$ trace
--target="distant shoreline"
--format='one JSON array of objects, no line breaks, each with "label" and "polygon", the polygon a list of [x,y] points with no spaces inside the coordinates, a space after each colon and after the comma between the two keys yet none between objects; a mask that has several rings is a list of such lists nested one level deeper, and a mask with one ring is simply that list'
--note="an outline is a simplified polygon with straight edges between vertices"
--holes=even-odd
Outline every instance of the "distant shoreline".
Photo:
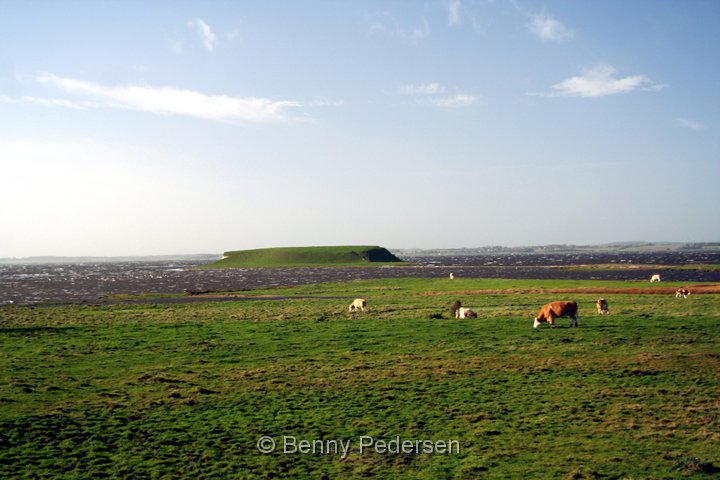
[{"label": "distant shoreline", "polygon": [[390,249],[398,255],[423,256],[463,256],[505,254],[588,254],[592,253],[603,254],[677,252],[720,252],[720,242],[613,242],[615,243],[588,245],[560,244],[512,247],[500,246],[492,246],[440,249]]},{"label": "distant shoreline", "polygon": [[[616,242],[607,244],[587,245],[560,244],[516,247],[494,246],[451,248],[387,248],[391,252],[400,257],[415,256],[431,257],[436,256],[465,256],[507,254],[605,254],[675,252],[720,252],[720,242]],[[64,263],[105,263],[128,262],[181,261],[202,261],[213,262],[221,259],[223,254],[177,254],[173,255],[113,256],[40,256],[0,258],[0,264],[41,264]]]},{"label": "distant shoreline", "polygon": [[211,262],[221,259],[221,254],[180,254],[176,255],[159,255],[137,256],[37,256],[13,258],[0,258],[0,264],[81,264],[104,263],[137,262],[157,262],[180,261],[204,261]]},{"label": "distant shoreline", "polygon": [[[473,279],[490,279],[494,278],[579,281],[586,280],[601,280],[648,283],[651,275],[662,274],[662,287],[674,287],[709,282],[720,285],[720,251],[697,253],[686,252],[587,254],[490,254],[484,255],[407,257],[415,266],[373,266],[210,269],[198,269],[205,261],[141,261],[99,262],[75,264],[16,264],[0,265],[0,304],[31,305],[53,303],[101,303],[110,296],[125,295],[185,295],[189,292],[243,291],[381,278],[424,278],[455,282],[459,290],[471,287]],[[455,280],[448,279],[452,271]],[[626,286],[638,286],[632,282]]]}]

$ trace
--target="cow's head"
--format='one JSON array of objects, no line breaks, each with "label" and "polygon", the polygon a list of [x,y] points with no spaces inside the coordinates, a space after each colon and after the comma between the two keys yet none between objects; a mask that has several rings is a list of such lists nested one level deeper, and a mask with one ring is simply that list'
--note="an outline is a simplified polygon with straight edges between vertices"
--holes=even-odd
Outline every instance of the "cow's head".
[{"label": "cow's head", "polygon": [[537,317],[535,318],[534,319],[534,323],[533,328],[538,328],[541,323]]}]

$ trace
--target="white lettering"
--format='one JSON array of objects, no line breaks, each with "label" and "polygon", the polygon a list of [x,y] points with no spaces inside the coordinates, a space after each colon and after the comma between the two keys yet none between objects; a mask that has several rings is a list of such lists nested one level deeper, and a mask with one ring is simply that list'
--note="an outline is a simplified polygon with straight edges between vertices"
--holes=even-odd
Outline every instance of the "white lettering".
[{"label": "white lettering", "polygon": [[359,446],[360,454],[364,454],[364,449],[373,445],[374,441],[372,437],[368,436],[360,436],[359,439]]},{"label": "white lettering", "polygon": [[303,454],[306,454],[311,452],[311,445],[309,441],[307,440],[301,440],[299,443],[298,447],[298,451]]},{"label": "white lettering", "polygon": [[[287,454],[290,453],[297,453],[296,438],[292,436],[284,436],[283,439],[283,452]],[[293,447],[293,449],[289,451],[289,447]]]},{"label": "white lettering", "polygon": [[346,458],[349,452],[351,445],[351,440],[347,439],[345,442],[341,440],[339,444],[343,452],[341,458],[344,459]]},{"label": "white lettering", "polygon": [[[431,440],[427,439],[419,440],[403,439],[399,436],[387,439],[379,439],[366,435],[358,436],[356,451],[362,455],[369,452],[377,454],[408,455],[434,454],[445,455],[460,454],[460,444],[458,440]],[[283,454],[339,455],[342,459],[346,459],[353,448],[354,441],[350,439],[318,439],[314,440],[300,439],[291,435],[285,435],[283,439]]]}]

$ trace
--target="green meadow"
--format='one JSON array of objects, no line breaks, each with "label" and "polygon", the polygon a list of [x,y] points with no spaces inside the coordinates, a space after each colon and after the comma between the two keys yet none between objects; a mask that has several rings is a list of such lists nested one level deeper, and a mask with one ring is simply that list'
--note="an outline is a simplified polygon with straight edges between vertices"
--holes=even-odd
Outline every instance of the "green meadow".
[{"label": "green meadow", "polygon": [[[397,279],[363,281],[241,292],[247,296],[282,295],[284,299],[176,304],[147,303],[98,306],[13,306],[0,308],[0,478],[146,478],[150,479],[271,478],[347,479],[356,478],[466,479],[470,478],[627,479],[720,477],[720,294],[695,294],[684,300],[657,294],[607,293],[611,315],[599,317],[594,306],[598,293],[550,293],[555,288],[611,289],[635,286],[630,282],[450,279]],[[569,319],[558,319],[559,328],[532,330],[532,319],[544,302],[573,299],[579,303],[579,328],[569,328]],[[478,312],[478,319],[449,319],[449,307],[455,299]],[[348,313],[348,304],[360,295],[368,300],[368,313]]]}]

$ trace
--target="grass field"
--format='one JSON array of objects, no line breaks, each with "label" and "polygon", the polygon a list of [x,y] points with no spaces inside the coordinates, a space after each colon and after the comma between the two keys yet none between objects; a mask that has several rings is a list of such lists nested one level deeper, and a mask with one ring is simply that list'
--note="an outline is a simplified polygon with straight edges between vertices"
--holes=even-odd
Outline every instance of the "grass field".
[{"label": "grass field", "polygon": [[[607,294],[611,315],[600,318],[593,309],[597,294],[551,294],[545,291],[574,287],[611,289],[628,283],[456,279],[402,279],[361,281],[242,293],[286,295],[285,300],[163,305],[8,307],[0,308],[0,478],[422,478],[563,478],[711,478],[720,476],[720,295],[703,293],[679,300],[670,295]],[[578,300],[580,328],[569,328],[569,319],[558,320],[560,328],[532,330],[532,318],[544,302],[563,299]],[[457,299],[478,312],[479,319],[449,320],[449,305]],[[368,298],[369,313],[349,314],[346,307],[356,295]],[[276,450],[265,454],[258,452],[258,439],[272,437]],[[338,443],[349,445],[347,456]],[[431,319],[440,312],[446,319]],[[267,438],[259,446],[270,448]]]}]

